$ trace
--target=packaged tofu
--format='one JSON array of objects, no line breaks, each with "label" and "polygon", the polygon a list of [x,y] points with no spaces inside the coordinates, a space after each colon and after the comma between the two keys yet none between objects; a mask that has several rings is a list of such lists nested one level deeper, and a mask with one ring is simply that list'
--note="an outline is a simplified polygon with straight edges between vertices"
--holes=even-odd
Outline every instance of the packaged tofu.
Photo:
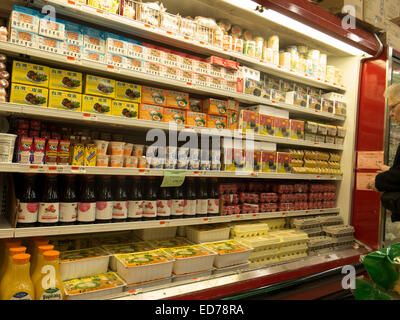
[{"label": "packaged tofu", "polygon": [[61,91],[57,90],[50,90],[49,92],[49,96],[48,107],[51,108],[67,110],[76,111],[82,111],[82,95],[78,93]]},{"label": "packaged tofu", "polygon": [[65,24],[58,20],[51,21],[47,16],[40,16],[39,25],[39,35],[50,38],[55,39],[62,41],[65,41]]},{"label": "packaged tofu", "polygon": [[239,129],[243,131],[241,132],[248,133],[258,134],[259,130],[260,122],[259,114],[257,112],[246,110],[242,110],[240,111],[239,124]]},{"label": "packaged tofu", "polygon": [[291,171],[291,154],[289,153],[281,152],[277,152],[277,173],[290,173]]},{"label": "packaged tofu", "polygon": [[227,113],[227,102],[226,100],[222,100],[210,98],[208,99],[204,99],[203,102],[203,111],[209,114],[220,115],[226,115]]},{"label": "packaged tofu", "polygon": [[79,60],[82,58],[83,52],[82,46],[77,45],[67,42],[65,42],[65,46],[63,47],[63,51],[64,50],[62,54],[66,56],[74,58]]},{"label": "packaged tofu", "polygon": [[39,35],[37,38],[37,48],[40,50],[46,51],[51,53],[60,54],[66,52],[66,45],[64,41],[59,40]]},{"label": "packaged tofu", "polygon": [[105,55],[105,63],[109,66],[111,66],[119,68],[126,68],[126,58],[122,55],[110,52],[107,52]]},{"label": "packaged tofu", "polygon": [[128,101],[134,103],[141,103],[141,92],[142,88],[141,85],[130,83],[118,81],[116,81],[115,89],[116,87],[115,98],[117,100]]},{"label": "packaged tofu", "polygon": [[125,56],[127,56],[128,52],[128,43],[125,39],[125,37],[108,32],[105,33],[106,49],[106,53],[114,53],[118,55]]},{"label": "packaged tofu", "polygon": [[145,73],[145,61],[139,59],[126,57],[125,60],[125,68],[136,72]]},{"label": "packaged tofu", "polygon": [[139,110],[139,105],[136,103],[127,102],[125,101],[113,100],[112,105],[111,114],[117,116],[121,116],[129,118],[138,118]]},{"label": "packaged tofu", "polygon": [[207,126],[208,128],[225,129],[227,128],[227,120],[226,116],[218,115],[212,115],[208,114],[207,117]]},{"label": "packaged tofu", "polygon": [[305,125],[304,121],[297,120],[291,119],[290,122],[290,138],[293,139],[300,140],[304,140],[304,129]]},{"label": "packaged tofu", "polygon": [[102,96],[109,98],[115,98],[115,87],[116,83],[115,80],[101,77],[92,75],[86,75],[85,80],[85,88],[84,93],[89,95],[93,95]]},{"label": "packaged tofu", "polygon": [[28,86],[23,84],[13,83],[11,86],[10,103],[26,104],[36,106],[47,107],[48,103],[48,89],[40,87]]},{"label": "packaged tofu", "polygon": [[180,92],[171,90],[167,90],[166,93],[166,106],[168,107],[175,108],[188,109],[189,107],[189,94],[187,93]]},{"label": "packaged tofu", "polygon": [[38,11],[25,7],[17,5],[14,5],[10,16],[9,23],[9,28],[14,28],[22,31],[26,31],[38,34],[39,24],[39,15]]},{"label": "packaged tofu", "polygon": [[46,66],[28,63],[14,60],[13,65],[11,76],[11,82],[14,83],[26,84],[36,86],[49,87],[49,74],[50,68]]},{"label": "packaged tofu", "polygon": [[104,54],[106,53],[106,48],[105,33],[102,31],[92,28],[88,27],[84,27],[84,49],[93,52]]},{"label": "packaged tofu", "polygon": [[129,39],[128,44],[128,50],[127,55],[128,57],[145,61],[146,59],[146,51],[145,53],[146,48],[142,43],[131,39]]},{"label": "packaged tofu", "polygon": [[186,114],[185,110],[180,109],[168,108],[164,108],[163,121],[164,122],[170,122],[174,123],[178,125],[183,125],[186,123],[186,119],[185,118]]},{"label": "packaged tofu", "polygon": [[307,95],[303,93],[299,92],[295,92],[293,91],[291,92],[287,92],[286,95],[286,99],[285,101],[286,103],[298,106],[305,107],[307,106]]},{"label": "packaged tofu", "polygon": [[164,111],[163,107],[145,104],[144,105],[143,103],[139,105],[139,119],[155,121],[160,122],[163,120]]},{"label": "packaged tofu", "polygon": [[337,126],[337,136],[341,138],[345,138],[346,134],[346,128],[339,126]]},{"label": "packaged tofu", "polygon": [[83,95],[82,100],[82,112],[96,113],[101,114],[106,114],[111,115],[112,99],[101,97],[87,95]]},{"label": "packaged tofu", "polygon": [[206,127],[207,123],[207,115],[204,113],[198,112],[186,111],[186,123],[188,126],[199,127]]},{"label": "packaged tofu", "polygon": [[35,33],[23,30],[20,30],[12,27],[9,33],[9,39],[10,43],[23,46],[29,48],[37,48],[38,40],[38,35]]},{"label": "packaged tofu", "polygon": [[71,91],[79,93],[82,93],[83,83],[82,78],[83,80],[82,73],[77,72],[59,69],[51,68],[50,69],[49,89],[62,90],[67,91]]}]

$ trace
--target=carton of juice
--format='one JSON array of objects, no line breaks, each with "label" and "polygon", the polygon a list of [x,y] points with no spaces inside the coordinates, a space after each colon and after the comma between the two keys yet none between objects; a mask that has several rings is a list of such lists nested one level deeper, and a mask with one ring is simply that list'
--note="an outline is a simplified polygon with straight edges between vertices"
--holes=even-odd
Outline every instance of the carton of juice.
[{"label": "carton of juice", "polygon": [[188,109],[189,107],[189,94],[181,92],[174,91],[169,89],[166,93],[166,106],[169,107],[175,108]]},{"label": "carton of juice", "polygon": [[85,82],[85,88],[84,93],[86,94],[99,96],[103,96],[109,98],[115,98],[115,84],[116,86],[115,80],[92,75],[86,75]]},{"label": "carton of juice", "polygon": [[293,120],[290,120],[290,137],[291,139],[304,140],[304,129],[305,125],[304,121],[295,120],[291,119]]},{"label": "carton of juice", "polygon": [[203,100],[203,111],[209,114],[220,115],[225,115],[227,114],[228,104],[226,100],[222,100],[209,98],[210,99],[207,99]]},{"label": "carton of juice", "polygon": [[61,109],[65,110],[78,111],[80,112],[82,109],[82,95],[78,93],[71,92],[67,92],[55,90],[50,90],[49,94],[49,98],[48,107],[50,108]]},{"label": "carton of juice", "polygon": [[50,139],[47,141],[46,148],[46,152],[45,163],[48,164],[57,164],[57,154],[58,150],[59,140],[55,139]]},{"label": "carton of juice", "polygon": [[277,172],[280,173],[290,173],[291,171],[291,154],[289,153],[281,152],[277,152]]},{"label": "carton of juice", "polygon": [[143,86],[142,89],[142,104],[148,104],[160,106],[166,106],[167,97],[167,93],[166,90],[151,87]]},{"label": "carton of juice", "polygon": [[260,122],[259,114],[256,112],[251,111],[247,110],[241,110],[239,120],[239,129],[243,131],[241,132],[247,133],[251,133],[258,134],[259,130]]},{"label": "carton of juice", "polygon": [[238,129],[239,125],[239,112],[235,110],[228,110],[227,113],[227,128],[230,130],[234,130]]},{"label": "carton of juice", "polygon": [[33,164],[44,164],[45,159],[46,145],[46,139],[44,138],[34,137],[33,142],[31,153],[30,162]]},{"label": "carton of juice", "polygon": [[266,151],[262,151],[261,160],[262,164],[261,167],[261,171],[266,173],[275,172],[276,172],[277,166],[277,156],[276,152]]},{"label": "carton of juice", "polygon": [[112,113],[110,114],[117,116],[121,116],[129,118],[138,118],[139,110],[139,105],[136,103],[130,103],[130,102],[114,100],[112,104]]},{"label": "carton of juice", "polygon": [[14,60],[12,72],[11,77],[11,82],[16,83],[25,84],[34,86],[47,87],[49,86],[49,74],[50,68],[45,66],[29,63]]},{"label": "carton of juice", "polygon": [[31,137],[20,137],[19,140],[18,144],[17,157],[17,162],[20,163],[30,163],[31,149],[32,151],[33,142],[33,138]]},{"label": "carton of juice", "polygon": [[59,69],[51,68],[50,69],[49,89],[61,90],[66,91],[71,91],[79,93],[82,93],[83,82],[82,81],[82,74],[78,72]]},{"label": "carton of juice", "polygon": [[163,120],[164,112],[164,108],[159,106],[150,105],[144,104],[140,104],[139,107],[139,119],[155,121],[160,122]]},{"label": "carton of juice", "polygon": [[203,112],[203,104],[201,99],[190,98],[189,101],[189,110],[193,112]]},{"label": "carton of juice", "polygon": [[116,86],[115,99],[118,100],[127,101],[137,103],[141,103],[141,92],[142,88],[141,86],[136,84],[118,81],[116,81]]},{"label": "carton of juice", "polygon": [[57,164],[69,164],[70,158],[70,145],[71,145],[70,141],[64,140],[60,140],[59,143],[57,153]]},{"label": "carton of juice", "polygon": [[206,127],[207,121],[207,115],[204,113],[198,112],[186,111],[186,124],[190,126],[197,127]]},{"label": "carton of juice", "polygon": [[95,144],[88,144],[85,146],[84,155],[84,165],[87,166],[92,166],[90,167],[96,166],[96,151],[97,149]]},{"label": "carton of juice", "polygon": [[260,119],[260,131],[259,133],[263,135],[272,136],[274,135],[274,117],[269,115],[261,114],[259,115]]},{"label": "carton of juice", "polygon": [[208,114],[207,117],[207,127],[210,128],[222,129],[226,129],[227,125],[227,120],[226,116],[216,115],[212,115]]},{"label": "carton of juice", "polygon": [[177,124],[178,125],[184,125],[186,122],[186,118],[185,120],[186,113],[185,111],[181,109],[165,108],[164,107],[164,111],[163,122],[172,122]]},{"label": "carton of juice", "polygon": [[111,114],[112,100],[113,99],[108,99],[106,98],[87,95],[83,95],[82,100],[82,112],[96,113],[105,114]]},{"label": "carton of juice", "polygon": [[9,28],[15,28],[21,30],[28,31],[34,33],[38,33],[39,25],[39,15],[37,11],[29,8],[17,5],[14,5],[10,16],[9,23]]},{"label": "carton of juice", "polygon": [[290,123],[289,119],[275,117],[273,120],[274,128],[274,134],[276,137],[287,138],[289,137],[290,131]]},{"label": "carton of juice", "polygon": [[37,87],[29,86],[21,84],[17,84],[13,83],[11,87],[10,103],[14,103],[25,104],[36,106],[47,107],[48,101],[48,89]]}]

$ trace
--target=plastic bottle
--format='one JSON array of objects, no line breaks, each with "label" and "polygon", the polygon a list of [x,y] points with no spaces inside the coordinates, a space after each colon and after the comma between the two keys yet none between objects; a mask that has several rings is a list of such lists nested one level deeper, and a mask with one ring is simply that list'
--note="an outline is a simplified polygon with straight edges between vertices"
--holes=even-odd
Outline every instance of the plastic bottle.
[{"label": "plastic bottle", "polygon": [[113,222],[125,222],[127,221],[128,209],[128,205],[126,187],[126,181],[125,177],[121,176],[117,176],[115,180],[115,184],[113,202],[113,215],[112,213]]},{"label": "plastic bottle", "polygon": [[19,199],[20,201],[17,210],[17,227],[34,227],[37,225],[39,209],[39,196],[37,190],[36,180],[37,174],[25,174],[24,176],[23,189]]},{"label": "plastic bottle", "polygon": [[60,220],[59,225],[72,225],[76,224],[78,209],[78,200],[76,190],[76,177],[73,175],[65,175],[63,178],[63,190],[60,197]]},{"label": "plastic bottle", "polygon": [[2,282],[0,293],[0,300],[35,300],[35,292],[33,284],[31,280],[29,272],[30,266],[30,255],[25,253],[21,254],[15,254],[12,258],[13,263],[11,268],[9,280]]},{"label": "plastic bottle", "polygon": [[31,254],[30,272],[31,276],[36,265],[38,253],[38,247],[41,246],[49,244],[49,240],[47,239],[42,238],[38,238],[33,240],[33,246],[32,250],[30,254]]},{"label": "plastic bottle", "polygon": [[196,197],[197,197],[196,202],[196,217],[206,217],[208,213],[208,197],[205,180],[201,178],[198,185]]},{"label": "plastic bottle", "polygon": [[59,271],[59,260],[60,252],[55,250],[52,250],[43,252],[43,265],[41,269],[41,276],[34,284],[35,291],[35,295],[37,300],[62,300],[64,297],[63,283],[62,283]]},{"label": "plastic bottle", "polygon": [[97,188],[96,215],[96,223],[109,223],[112,221],[113,211],[113,201],[111,186],[111,176],[104,176],[99,179],[99,188]]},{"label": "plastic bottle", "polygon": [[41,276],[41,271],[44,264],[44,259],[43,254],[45,251],[49,251],[54,250],[54,245],[43,245],[38,247],[37,262],[31,275],[31,279],[33,283],[36,283],[37,281]]},{"label": "plastic bottle", "polygon": [[210,187],[208,190],[208,207],[207,212],[208,216],[218,216],[219,214],[219,197],[218,186],[217,182],[214,178],[211,183]]},{"label": "plastic bottle", "polygon": [[79,224],[89,224],[94,223],[96,215],[96,205],[95,186],[94,175],[88,175],[83,177],[82,189],[80,195],[78,206],[78,213],[77,220]]},{"label": "plastic bottle", "polygon": [[183,218],[184,210],[185,206],[184,195],[182,187],[174,187],[172,193],[171,198],[171,219],[178,219]]},{"label": "plastic bottle", "polygon": [[9,254],[9,249],[13,247],[17,247],[21,246],[22,241],[17,239],[7,239],[2,242],[3,244],[3,248],[0,261],[0,276],[1,278],[4,273],[7,265],[7,261]]},{"label": "plastic bottle", "polygon": [[184,218],[192,218],[196,217],[196,206],[197,200],[194,182],[194,178],[188,178],[185,187],[185,199],[184,197],[185,202],[184,213]]},{"label": "plastic bottle", "polygon": [[11,274],[11,270],[13,262],[12,258],[15,254],[26,253],[26,249],[28,249],[24,246],[17,246],[19,247],[15,247],[9,248],[9,253],[7,258],[5,262],[6,264],[5,272],[4,273],[2,277],[0,277],[0,288],[3,283],[8,283],[9,278]]},{"label": "plastic bottle", "polygon": [[131,191],[128,196],[128,221],[138,221],[142,220],[143,216],[143,194],[141,185],[141,181],[140,177],[135,177],[131,179],[131,185],[130,189]]},{"label": "plastic bottle", "polygon": [[155,220],[157,216],[157,192],[156,181],[155,177],[149,177],[147,187],[144,194],[143,209],[143,220]]},{"label": "plastic bottle", "polygon": [[59,195],[57,183],[57,175],[53,174],[47,174],[45,177],[45,182],[43,192],[39,206],[39,210],[38,217],[39,226],[57,226],[59,219]]},{"label": "plastic bottle", "polygon": [[159,220],[170,219],[171,215],[171,189],[168,187],[159,187],[159,192],[157,204],[157,219]]}]

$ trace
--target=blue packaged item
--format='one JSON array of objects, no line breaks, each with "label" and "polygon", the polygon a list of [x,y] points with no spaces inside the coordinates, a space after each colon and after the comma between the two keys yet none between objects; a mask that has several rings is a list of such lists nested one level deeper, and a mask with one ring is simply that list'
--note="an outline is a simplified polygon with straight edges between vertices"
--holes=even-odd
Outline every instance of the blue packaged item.
[{"label": "blue packaged item", "polygon": [[109,53],[113,53],[124,56],[127,56],[128,50],[128,45],[127,38],[111,33],[107,32],[105,35],[106,41],[106,52]]},{"label": "blue packaged item", "polygon": [[65,24],[59,20],[55,19],[52,21],[46,16],[43,15],[39,15],[39,29],[38,34],[49,38],[56,39],[61,41],[65,41]]},{"label": "blue packaged item", "polygon": [[105,33],[99,30],[87,27],[84,27],[84,49],[90,51],[97,52],[103,54],[105,54],[106,43],[105,38]]},{"label": "blue packaged item", "polygon": [[84,39],[84,26],[68,21],[60,19],[57,19],[57,21],[64,24],[65,26],[65,40],[66,42],[74,45],[83,47]]},{"label": "blue packaged item", "polygon": [[10,28],[15,28],[21,30],[28,31],[34,33],[38,33],[39,27],[39,15],[38,11],[25,7],[17,5],[14,5],[11,13],[9,22]]},{"label": "blue packaged item", "polygon": [[38,44],[38,36],[36,33],[18,29],[16,28],[11,28],[9,35],[10,43],[23,46],[27,48],[37,48]]},{"label": "blue packaged item", "polygon": [[142,60],[146,60],[146,47],[142,45],[142,43],[138,41],[130,39],[130,40],[128,43],[128,49],[127,56],[130,58]]}]

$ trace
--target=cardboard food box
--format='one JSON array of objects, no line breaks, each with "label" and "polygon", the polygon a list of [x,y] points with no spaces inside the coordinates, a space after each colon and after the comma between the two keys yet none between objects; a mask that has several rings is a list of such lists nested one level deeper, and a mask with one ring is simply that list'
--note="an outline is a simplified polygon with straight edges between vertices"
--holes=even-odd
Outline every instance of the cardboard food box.
[{"label": "cardboard food box", "polygon": [[305,133],[305,139],[306,141],[315,142],[316,140],[316,134],[312,133]]},{"label": "cardboard food box", "polygon": [[92,52],[96,52],[104,55],[106,52],[106,47],[105,32],[92,28],[88,27],[84,27],[84,49]]},{"label": "cardboard food box", "polygon": [[57,39],[63,41],[65,40],[65,24],[57,20],[53,21],[52,21],[46,17],[41,17],[39,23],[39,27],[38,34],[50,38]]},{"label": "cardboard food box", "polygon": [[115,99],[118,100],[124,101],[128,101],[132,103],[141,103],[141,86],[136,84],[118,81],[116,81],[116,86]]},{"label": "cardboard food box", "polygon": [[105,54],[89,50],[84,48],[82,54],[82,58],[83,60],[87,60],[103,64],[105,63]]},{"label": "cardboard food box", "polygon": [[126,69],[126,60],[127,58],[121,55],[114,53],[107,52],[105,55],[105,63],[107,66],[111,66],[119,68],[123,68]]},{"label": "cardboard food box", "polygon": [[169,89],[166,93],[166,106],[168,107],[175,108],[188,109],[189,107],[189,95],[190,94],[181,92],[170,90]]},{"label": "cardboard food box", "polygon": [[204,113],[198,112],[186,111],[186,123],[188,126],[199,127],[206,127],[207,125],[207,115]]},{"label": "cardboard food box", "polygon": [[142,104],[148,104],[160,106],[166,106],[167,102],[167,90],[150,87],[144,86],[142,86]]},{"label": "cardboard food box", "polygon": [[285,96],[286,94],[285,92],[278,90],[271,90],[271,100],[277,102],[285,102],[286,100]]},{"label": "cardboard food box", "polygon": [[232,99],[228,99],[227,102],[227,106],[228,110],[239,111],[240,105],[239,101]]},{"label": "cardboard food box", "polygon": [[275,129],[274,126],[274,117],[269,115],[261,114],[259,115],[260,121],[260,128],[259,133],[263,135],[272,136],[274,136]]},{"label": "cardboard food box", "polygon": [[11,76],[11,82],[16,83],[25,84],[35,86],[46,87],[46,89],[49,85],[50,72],[50,68],[42,65],[33,64],[14,60],[13,65]]},{"label": "cardboard food box", "polygon": [[133,103],[125,101],[114,100],[112,104],[112,113],[110,114],[117,116],[121,116],[129,118],[138,118],[139,110],[139,106],[137,103]]},{"label": "cardboard food box", "polygon": [[285,80],[279,80],[280,86],[279,90],[283,92],[293,92],[294,84],[293,82]]},{"label": "cardboard food box", "polygon": [[261,81],[257,81],[252,79],[246,78],[244,83],[245,85],[244,89],[244,93],[247,94],[253,95],[258,97],[262,97],[265,92],[264,83]]},{"label": "cardboard food box", "polygon": [[60,22],[64,23],[65,27],[65,41],[68,43],[81,47],[83,47],[84,41],[84,37],[83,35],[84,31],[84,27],[78,24],[69,21],[58,19]]},{"label": "cardboard food box", "polygon": [[12,83],[11,88],[10,103],[27,104],[33,106],[47,107],[48,103],[48,89],[40,87],[29,86],[22,84]]},{"label": "cardboard food box", "polygon": [[294,119],[290,120],[290,138],[293,139],[300,140],[304,140],[304,137],[305,125],[304,121],[296,120],[292,120]]},{"label": "cardboard food box", "polygon": [[288,138],[290,134],[290,120],[288,119],[280,118],[276,117],[273,119],[274,135],[274,136],[284,138]]},{"label": "cardboard food box", "polygon": [[334,102],[332,100],[326,99],[322,98],[324,99],[321,99],[322,109],[322,111],[332,113],[334,112]]},{"label": "cardboard food box", "polygon": [[290,173],[291,171],[291,154],[289,153],[281,152],[277,152],[277,172],[280,173]]},{"label": "cardboard food box", "polygon": [[234,130],[238,129],[239,125],[239,111],[233,110],[228,110],[227,113],[227,128],[230,130]]},{"label": "cardboard food box", "polygon": [[321,111],[321,98],[309,95],[308,94],[307,101],[307,108],[313,109],[316,110]]},{"label": "cardboard food box", "polygon": [[212,115],[208,114],[207,117],[207,126],[208,128],[225,129],[227,128],[227,118],[226,116],[218,115]]},{"label": "cardboard food box", "polygon": [[200,99],[190,98],[189,101],[189,110],[193,112],[203,112],[203,101]]},{"label": "cardboard food box", "polygon": [[180,109],[168,108],[164,108],[163,121],[164,122],[170,122],[174,123],[178,125],[182,125],[186,124],[186,114],[185,110]]},{"label": "cardboard food box", "polygon": [[[280,90],[281,85],[280,84],[280,80],[274,76],[266,75],[264,78],[264,82],[266,87],[275,90]],[[295,89],[294,91],[296,91]]]},{"label": "cardboard food box", "polygon": [[240,111],[239,124],[239,129],[243,131],[241,132],[247,133],[251,133],[258,134],[260,125],[260,118],[258,113],[253,111],[246,110],[242,110]]},{"label": "cardboard food box", "polygon": [[346,116],[347,112],[347,104],[344,102],[339,101],[335,101],[334,112],[337,116],[338,115]]},{"label": "cardboard food box", "polygon": [[165,108],[159,106],[144,104],[140,104],[139,107],[139,119],[155,121],[159,122],[163,121],[164,114],[164,110]]},{"label": "cardboard food box", "polygon": [[277,166],[277,156],[276,152],[268,151],[262,151],[261,160],[262,158],[262,164],[261,171],[265,173],[276,172]]},{"label": "cardboard food box", "polygon": [[82,78],[82,74],[78,72],[59,69],[51,68],[50,70],[49,89],[68,91],[72,91],[78,93],[82,93],[83,83]]},{"label": "cardboard food box", "polygon": [[291,91],[293,92],[287,92],[286,95],[286,99],[285,101],[286,103],[298,106],[305,107],[307,106],[307,94],[301,93],[302,92],[297,92]]},{"label": "cardboard food box", "polygon": [[29,48],[37,48],[38,40],[37,41],[38,35],[35,33],[31,32],[14,28],[10,28],[12,29],[9,32],[9,39],[10,43],[23,46]]},{"label": "cardboard food box", "polygon": [[64,53],[66,50],[66,45],[64,41],[59,40],[39,35],[37,38],[37,48],[40,50],[46,51],[51,53],[60,54]]},{"label": "cardboard food box", "polygon": [[92,75],[86,75],[85,82],[85,88],[84,93],[89,95],[93,95],[100,96],[108,98],[115,98],[115,80],[101,77]]},{"label": "cardboard food box", "polygon": [[82,109],[82,95],[78,93],[72,92],[67,92],[55,90],[50,90],[49,92],[49,96],[48,107],[51,108],[67,110],[74,111],[79,111],[79,113]]},{"label": "cardboard food box", "polygon": [[107,32],[105,33],[106,47],[106,52],[109,53],[114,53],[118,55],[125,56],[127,56],[128,52],[128,43],[129,42],[125,41],[125,37],[117,35],[112,33]]},{"label": "cardboard food box", "polygon": [[110,115],[111,114],[112,104],[112,99],[101,97],[87,95],[83,95],[82,100],[82,112],[86,112],[93,113]]},{"label": "cardboard food box", "polygon": [[227,109],[228,105],[226,100],[223,100],[210,98],[208,99],[204,99],[203,102],[203,110],[205,113],[217,115],[226,115],[227,113]]},{"label": "cardboard food box", "polygon": [[145,54],[146,47],[140,42],[130,39],[129,38],[128,47],[128,51],[127,56],[130,58],[138,59],[143,61],[146,60],[146,52]]},{"label": "cardboard food box", "polygon": [[39,25],[39,16],[38,11],[25,7],[17,5],[14,5],[10,16],[9,23],[9,28],[14,28],[34,33],[38,33]]}]

